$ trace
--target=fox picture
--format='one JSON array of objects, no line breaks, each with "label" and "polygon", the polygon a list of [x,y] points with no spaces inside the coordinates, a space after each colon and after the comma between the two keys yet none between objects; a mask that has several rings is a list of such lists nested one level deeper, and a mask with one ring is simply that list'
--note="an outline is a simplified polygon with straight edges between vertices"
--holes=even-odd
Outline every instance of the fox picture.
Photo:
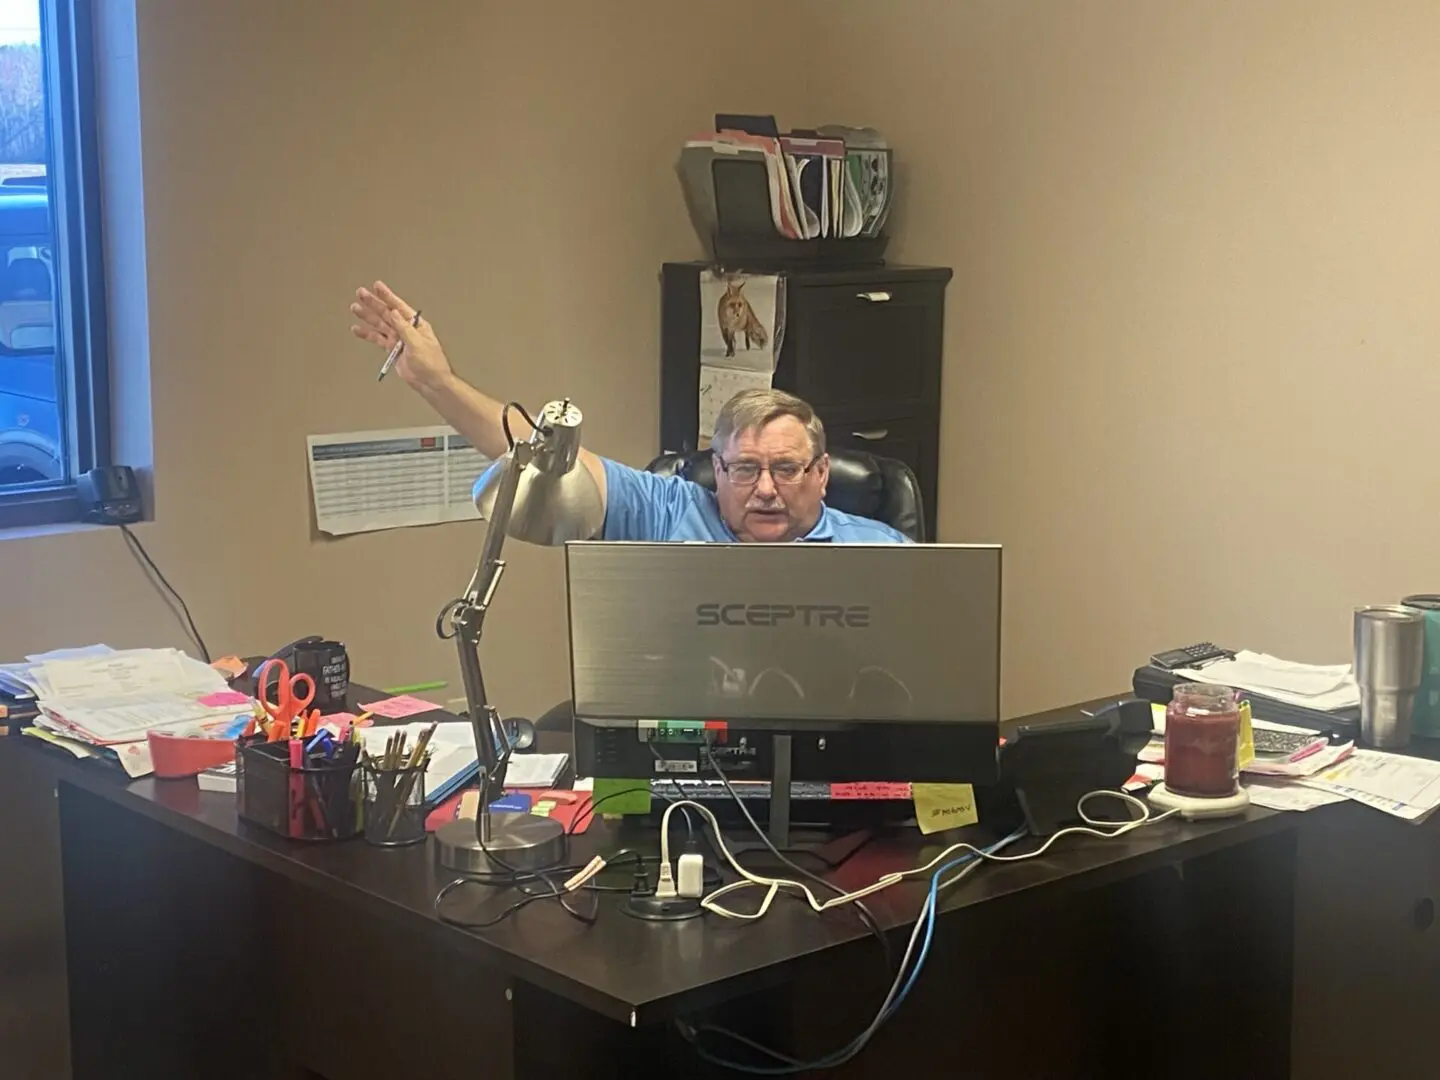
[{"label": "fox picture", "polygon": [[768,333],[743,293],[744,282],[731,280],[726,282],[726,288],[718,303],[717,318],[720,331],[726,347],[725,357],[734,357],[737,339],[743,335],[746,350],[765,347],[768,342]]}]

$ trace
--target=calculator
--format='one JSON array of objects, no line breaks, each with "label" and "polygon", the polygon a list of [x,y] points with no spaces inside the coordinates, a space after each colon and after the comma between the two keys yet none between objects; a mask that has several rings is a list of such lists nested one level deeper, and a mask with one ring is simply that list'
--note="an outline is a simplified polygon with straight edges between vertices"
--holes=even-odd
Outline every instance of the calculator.
[{"label": "calculator", "polygon": [[1234,653],[1207,642],[1196,644],[1155,654],[1149,659],[1152,665],[1171,671],[1196,668],[1204,664],[1217,660],[1234,658]]},{"label": "calculator", "polygon": [[1252,734],[1255,754],[1292,756],[1317,741],[1327,741],[1324,735],[1317,732],[1290,732],[1256,728]]}]

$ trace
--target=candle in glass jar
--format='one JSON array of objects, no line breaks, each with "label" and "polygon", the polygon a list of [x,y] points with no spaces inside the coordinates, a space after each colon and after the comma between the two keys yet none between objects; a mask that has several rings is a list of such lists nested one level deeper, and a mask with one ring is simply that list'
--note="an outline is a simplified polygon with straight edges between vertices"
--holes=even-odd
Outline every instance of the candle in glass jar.
[{"label": "candle in glass jar", "polygon": [[1175,794],[1205,798],[1224,798],[1234,794],[1238,786],[1238,743],[1240,716],[1234,692],[1226,687],[1190,683],[1177,685],[1166,711],[1165,748],[1165,787]]}]

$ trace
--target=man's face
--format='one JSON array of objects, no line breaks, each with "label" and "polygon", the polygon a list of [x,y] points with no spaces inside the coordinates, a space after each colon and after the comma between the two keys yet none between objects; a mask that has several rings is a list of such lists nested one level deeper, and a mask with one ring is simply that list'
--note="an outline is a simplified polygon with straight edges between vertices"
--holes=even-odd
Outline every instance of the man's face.
[{"label": "man's face", "polygon": [[816,461],[805,426],[795,418],[784,415],[759,428],[737,432],[715,456],[716,491],[721,515],[738,540],[750,542],[787,542],[806,535],[817,523],[828,480],[828,456],[822,455]]}]

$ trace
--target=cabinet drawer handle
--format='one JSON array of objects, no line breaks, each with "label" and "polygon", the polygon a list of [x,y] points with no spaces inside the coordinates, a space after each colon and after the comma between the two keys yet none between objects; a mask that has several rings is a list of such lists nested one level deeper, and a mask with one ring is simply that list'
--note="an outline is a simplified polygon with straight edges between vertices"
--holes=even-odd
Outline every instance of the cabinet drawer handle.
[{"label": "cabinet drawer handle", "polygon": [[889,433],[888,428],[873,428],[864,430],[856,431],[851,432],[852,437],[866,441],[881,441],[888,437]]},{"label": "cabinet drawer handle", "polygon": [[855,294],[857,298],[873,303],[889,302],[893,297],[889,291],[870,291]]}]

